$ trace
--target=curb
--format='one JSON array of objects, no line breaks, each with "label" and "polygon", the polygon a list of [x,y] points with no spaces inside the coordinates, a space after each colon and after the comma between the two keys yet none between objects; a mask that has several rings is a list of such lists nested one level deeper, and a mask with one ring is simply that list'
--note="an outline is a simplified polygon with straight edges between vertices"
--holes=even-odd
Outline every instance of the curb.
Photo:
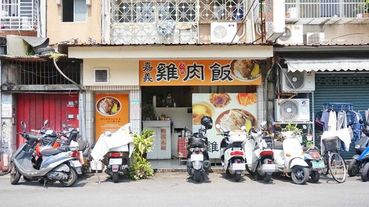
[{"label": "curb", "polygon": [[[187,173],[187,169],[154,169],[154,173],[171,173],[176,172]],[[224,170],[221,168],[214,168],[216,169],[211,169],[210,168],[209,173],[216,173],[218,174],[223,172]]]}]

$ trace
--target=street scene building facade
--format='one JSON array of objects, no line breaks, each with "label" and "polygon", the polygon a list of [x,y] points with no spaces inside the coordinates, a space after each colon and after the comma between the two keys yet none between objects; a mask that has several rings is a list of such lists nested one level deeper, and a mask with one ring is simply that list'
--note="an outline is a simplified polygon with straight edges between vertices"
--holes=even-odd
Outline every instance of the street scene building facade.
[{"label": "street scene building facade", "polygon": [[[40,128],[46,118],[55,130],[60,130],[63,123],[79,129],[83,138],[92,144],[106,131],[114,131],[124,124],[130,122],[133,132],[140,132],[145,128],[155,130],[154,150],[148,154],[148,159],[163,160],[187,158],[184,139],[187,130],[197,131],[204,115],[212,117],[214,123],[231,130],[236,126],[257,127],[263,120],[267,120],[271,128],[277,129],[293,122],[304,128],[307,137],[313,138],[315,144],[320,144],[320,134],[325,130],[323,114],[325,110],[338,110],[361,115],[365,121],[369,107],[369,52],[369,28],[368,3],[364,0],[325,1],[311,0],[302,1],[290,0],[281,1],[225,0],[157,0],[144,1],[122,0],[51,0],[2,0],[0,18],[1,50],[1,123],[0,156],[2,169],[7,170],[9,157],[22,142],[19,124],[23,120],[32,128]],[[208,147],[210,158],[219,163],[221,138],[215,126],[208,134],[210,143]],[[360,120],[351,120],[350,126],[354,132],[355,141],[361,135],[356,126]],[[48,55],[55,50],[65,55],[55,63]],[[352,157],[352,148],[345,156]]]}]

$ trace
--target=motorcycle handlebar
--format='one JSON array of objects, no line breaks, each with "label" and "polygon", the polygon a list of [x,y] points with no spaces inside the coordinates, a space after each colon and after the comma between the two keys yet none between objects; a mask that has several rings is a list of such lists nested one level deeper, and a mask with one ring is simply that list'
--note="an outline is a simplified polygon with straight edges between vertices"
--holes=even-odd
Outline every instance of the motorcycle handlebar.
[{"label": "motorcycle handlebar", "polygon": [[26,133],[22,133],[22,135],[25,139],[30,140],[37,140],[38,141],[41,137],[37,135],[28,134]]}]

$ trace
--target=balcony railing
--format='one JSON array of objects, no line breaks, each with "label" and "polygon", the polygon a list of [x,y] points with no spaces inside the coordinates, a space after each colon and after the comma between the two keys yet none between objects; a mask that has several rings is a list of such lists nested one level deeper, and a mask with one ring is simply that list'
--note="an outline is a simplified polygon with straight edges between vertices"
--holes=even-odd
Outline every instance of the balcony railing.
[{"label": "balcony railing", "polygon": [[303,18],[328,18],[332,17],[345,18],[353,18],[362,17],[364,13],[369,11],[364,11],[369,9],[365,7],[365,0],[285,0],[286,15],[287,19],[289,18],[294,19],[294,18],[298,19]]},{"label": "balcony railing", "polygon": [[34,30],[37,22],[37,10],[38,0],[0,0],[0,30]]},{"label": "balcony railing", "polygon": [[[313,21],[319,24],[327,20],[332,19],[348,19],[355,19],[359,20],[363,18],[369,18],[369,6],[366,2],[366,0],[285,0],[285,11],[286,21],[293,21],[291,22],[301,21],[301,23],[305,23],[315,19],[319,21]],[[260,8],[262,7],[263,16],[265,17],[265,7],[264,3],[256,6],[254,10],[254,15],[256,19],[260,19]]]},{"label": "balcony railing", "polygon": [[240,28],[243,25],[247,8],[248,0],[153,0],[149,1],[145,0],[110,0],[110,42],[116,44],[165,44],[169,43],[180,44],[193,44],[203,42],[210,42],[210,24],[214,22],[228,22],[236,23]]}]

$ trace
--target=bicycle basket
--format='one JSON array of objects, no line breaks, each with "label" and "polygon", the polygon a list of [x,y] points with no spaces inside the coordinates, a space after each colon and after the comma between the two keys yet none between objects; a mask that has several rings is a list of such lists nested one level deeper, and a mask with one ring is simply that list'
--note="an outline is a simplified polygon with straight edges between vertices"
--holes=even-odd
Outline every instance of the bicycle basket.
[{"label": "bicycle basket", "polygon": [[340,147],[339,143],[339,139],[337,138],[334,138],[330,139],[323,139],[323,143],[325,148],[325,152],[326,151],[336,152],[339,151]]}]

